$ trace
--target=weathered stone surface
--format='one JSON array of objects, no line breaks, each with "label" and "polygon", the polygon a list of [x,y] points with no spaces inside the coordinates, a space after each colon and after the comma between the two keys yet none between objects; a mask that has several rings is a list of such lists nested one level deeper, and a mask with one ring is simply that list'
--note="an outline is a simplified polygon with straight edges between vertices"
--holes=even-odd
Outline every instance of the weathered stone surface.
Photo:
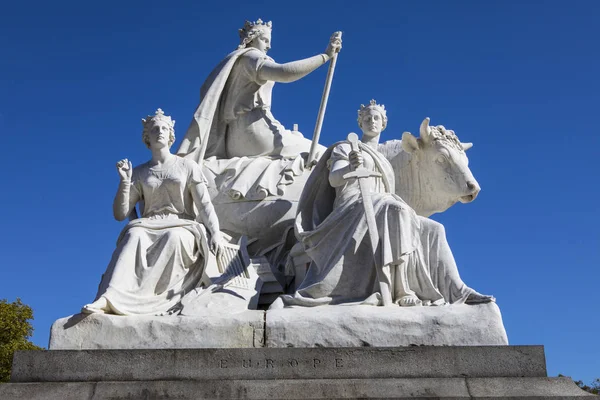
[{"label": "weathered stone surface", "polygon": [[481,399],[500,398],[528,399],[531,398],[559,398],[564,399],[584,397],[587,398],[591,397],[598,399],[598,397],[585,392],[575,385],[571,379],[566,377],[554,378],[547,377],[543,378],[516,378],[499,377],[495,378],[467,378],[466,381],[471,395],[475,398]]},{"label": "weathered stone surface", "polygon": [[49,346],[50,350],[111,349],[215,348],[244,348],[265,346],[264,339],[266,331],[266,347],[342,347],[432,345],[504,345],[508,343],[499,310],[495,303],[479,305],[456,305],[440,307],[414,307],[326,306],[311,308],[290,308],[266,311],[266,325],[264,311],[249,310],[235,314],[211,313],[197,317],[161,316],[120,316],[97,314],[85,316],[80,314],[57,320],[52,326]]},{"label": "weathered stone surface", "polygon": [[267,311],[266,319],[266,347],[336,347],[425,345],[450,346],[507,345],[508,341],[498,306],[494,303],[478,305],[455,305],[436,307],[385,307],[363,306],[325,306],[309,308],[287,308]]},{"label": "weathered stone surface", "polygon": [[[397,379],[300,379],[278,380],[240,380],[166,381],[122,382],[50,383],[10,384],[0,385],[0,398],[7,400],[25,399],[33,400],[166,399],[274,399],[278,398],[293,399],[350,399],[354,398],[419,399],[510,399],[514,400],[531,399],[592,399],[597,398],[577,388],[573,382],[565,378],[407,378]],[[486,387],[494,388],[486,390],[479,390]]]},{"label": "weathered stone surface", "polygon": [[417,347],[389,348],[338,348],[180,349],[150,350],[20,351],[15,354],[11,382],[26,382],[108,381],[230,379],[298,379],[401,378],[498,377],[546,377],[544,352],[542,346],[498,346],[436,347]]},{"label": "weathered stone surface", "polygon": [[79,314],[57,320],[52,326],[49,346],[50,350],[111,349],[150,349],[173,348],[237,348],[262,347],[264,331],[264,311],[248,310],[232,314],[224,312],[207,314],[206,316],[191,317],[169,316],[120,316],[101,314],[84,315]]},{"label": "weathered stone surface", "polygon": [[449,347],[418,346],[399,348],[303,348],[119,350],[20,351],[15,354],[11,383],[0,385],[0,399],[60,400],[137,399],[262,399],[266,398],[307,399],[381,398],[396,399],[569,399],[596,398],[580,390],[569,378],[546,378],[545,358],[542,346],[505,346]]}]

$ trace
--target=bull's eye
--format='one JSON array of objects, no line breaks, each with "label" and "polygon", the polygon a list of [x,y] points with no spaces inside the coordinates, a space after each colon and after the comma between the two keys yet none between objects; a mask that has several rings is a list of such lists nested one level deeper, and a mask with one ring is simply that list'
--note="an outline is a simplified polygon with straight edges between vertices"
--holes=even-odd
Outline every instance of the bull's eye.
[{"label": "bull's eye", "polygon": [[441,164],[439,165],[444,165],[447,161],[447,157],[445,155],[441,154],[439,155],[438,155],[436,159],[436,163]]}]

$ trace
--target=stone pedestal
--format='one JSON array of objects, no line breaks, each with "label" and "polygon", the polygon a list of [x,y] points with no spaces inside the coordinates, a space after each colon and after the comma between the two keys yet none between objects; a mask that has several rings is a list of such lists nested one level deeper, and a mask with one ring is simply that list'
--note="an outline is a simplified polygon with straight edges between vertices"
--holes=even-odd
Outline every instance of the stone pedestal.
[{"label": "stone pedestal", "polygon": [[50,351],[16,352],[14,359],[11,383],[0,385],[0,399],[62,400],[133,399],[274,399],[388,398],[393,399],[577,399],[589,396],[567,378],[547,378],[543,347],[539,346],[509,346],[498,307],[493,303],[475,306],[422,307],[414,308],[358,306],[331,306],[243,312],[235,314],[211,313],[202,316],[126,317],[106,315],[76,315],[56,321],[51,330]]},{"label": "stone pedestal", "polygon": [[11,383],[0,385],[0,398],[7,400],[18,399],[43,400],[134,399],[326,399],[339,398],[438,399],[567,399],[596,398],[580,390],[569,378],[547,378],[542,346],[493,346],[447,347],[414,346],[394,348],[284,348],[135,350],[25,351],[15,353]]},{"label": "stone pedestal", "polygon": [[449,346],[507,345],[508,341],[499,308],[495,303],[476,305],[454,305],[435,307],[384,307],[362,306],[331,306],[288,308],[267,311],[266,318],[266,347],[333,347],[398,346],[424,345]]},{"label": "stone pedestal", "polygon": [[436,307],[325,306],[310,308],[290,308],[266,311],[248,310],[235,314],[208,312],[201,316],[136,316],[126,317],[100,314],[88,315],[75,315],[57,320],[52,326],[49,346],[51,350],[116,349],[197,348],[305,347],[377,347],[423,345],[446,346],[507,345],[508,341],[498,306],[494,302],[475,306],[459,305]]},{"label": "stone pedestal", "polygon": [[132,316],[126,317],[113,315],[97,314],[88,315],[78,314],[55,321],[51,329],[49,349],[54,350],[113,349],[149,349],[172,348],[237,348],[260,347],[264,346],[264,311],[248,310],[240,313],[212,313],[200,317],[180,316]]}]

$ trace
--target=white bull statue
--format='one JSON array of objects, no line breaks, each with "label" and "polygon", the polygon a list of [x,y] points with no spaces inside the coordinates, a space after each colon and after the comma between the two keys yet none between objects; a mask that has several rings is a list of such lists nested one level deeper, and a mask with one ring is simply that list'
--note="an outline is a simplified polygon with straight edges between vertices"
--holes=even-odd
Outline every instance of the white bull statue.
[{"label": "white bull statue", "polygon": [[461,143],[453,130],[446,130],[444,126],[429,126],[430,118],[425,118],[420,127],[420,137],[416,138],[409,132],[404,133],[401,140],[391,140],[379,145],[379,150],[390,161],[395,172],[395,183],[396,193],[413,208],[418,215],[428,217],[433,214],[442,212],[458,202],[467,203],[473,201],[480,191],[480,187],[469,168],[466,150],[472,147],[472,143]]}]

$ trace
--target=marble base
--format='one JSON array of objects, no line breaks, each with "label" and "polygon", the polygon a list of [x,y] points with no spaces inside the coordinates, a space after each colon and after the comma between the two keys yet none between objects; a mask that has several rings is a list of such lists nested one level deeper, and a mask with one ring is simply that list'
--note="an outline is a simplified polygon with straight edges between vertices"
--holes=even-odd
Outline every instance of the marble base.
[{"label": "marble base", "polygon": [[544,353],[542,346],[506,346],[436,347],[420,346],[399,348],[303,348],[124,350],[40,351],[20,351],[15,353],[11,382],[0,386],[0,398],[4,400],[20,399],[41,400],[156,399],[351,399],[357,398],[420,399],[598,399],[581,390],[568,378],[547,378]]},{"label": "marble base", "polygon": [[396,307],[352,306],[324,306],[309,308],[291,308],[268,310],[266,318],[266,347],[325,347],[400,346],[423,345],[447,346],[507,345],[508,341],[498,306],[494,303],[477,305],[453,305],[437,307]]},{"label": "marble base", "polygon": [[385,399],[406,400],[410,399],[433,400],[502,400],[598,400],[598,397],[585,392],[578,388],[570,378],[421,378],[417,379],[394,378],[390,379],[296,379],[279,381],[275,380],[212,380],[196,381],[174,380],[170,381],[104,382],[71,382],[4,384],[0,386],[0,398],[7,400],[120,400],[145,399],[162,400],[174,399],[183,400],[222,399]]},{"label": "marble base", "polygon": [[212,313],[196,316],[143,316],[127,317],[101,314],[85,315],[79,314],[57,320],[51,328],[49,350],[113,349],[220,348],[285,347],[391,347],[418,345],[451,346],[508,345],[508,341],[498,306],[494,303],[479,305],[458,305],[438,307],[421,307],[325,306],[310,308],[290,308],[265,311],[257,310],[247,310],[236,314]]},{"label": "marble base", "polygon": [[85,315],[79,314],[57,320],[52,326],[49,345],[50,350],[118,349],[152,349],[175,348],[247,348],[264,346],[264,311],[249,310],[235,314],[219,313],[195,317],[187,316],[120,316],[100,314]]}]

